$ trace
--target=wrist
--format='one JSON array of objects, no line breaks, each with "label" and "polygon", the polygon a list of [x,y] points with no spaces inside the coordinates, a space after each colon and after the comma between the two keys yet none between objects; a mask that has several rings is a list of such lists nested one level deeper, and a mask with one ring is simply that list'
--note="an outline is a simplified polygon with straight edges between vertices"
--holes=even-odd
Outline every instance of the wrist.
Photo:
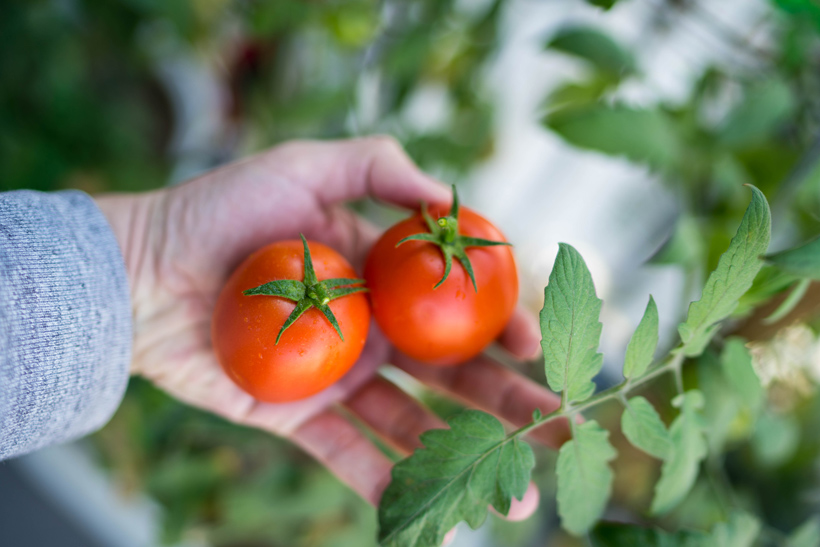
[{"label": "wrist", "polygon": [[[129,285],[135,333],[137,335],[152,313],[151,297],[155,292],[158,253],[156,248],[157,240],[154,235],[158,228],[162,229],[161,215],[162,207],[166,192],[162,190],[139,194],[111,194],[96,196],[94,200],[108,222],[119,245],[124,261]],[[136,372],[136,357],[132,363],[132,374]]]}]

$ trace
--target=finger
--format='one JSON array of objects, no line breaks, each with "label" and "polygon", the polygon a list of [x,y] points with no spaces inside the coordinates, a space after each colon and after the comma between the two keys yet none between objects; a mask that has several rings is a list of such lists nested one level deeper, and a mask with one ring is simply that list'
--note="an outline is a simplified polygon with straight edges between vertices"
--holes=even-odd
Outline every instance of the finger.
[{"label": "finger", "polygon": [[[396,351],[393,356],[393,364],[409,373],[425,384],[443,391],[467,404],[502,418],[515,426],[521,426],[531,422],[533,410],[538,409],[544,414],[557,410],[560,405],[560,398],[537,383],[483,356],[477,358],[461,366],[444,368],[424,365]],[[534,430],[528,436],[556,450],[570,437],[569,424],[562,418],[546,424]]]},{"label": "finger", "polygon": [[[442,420],[426,409],[410,396],[385,379],[379,377],[372,380],[351,396],[344,404],[350,411],[365,423],[386,442],[400,452],[407,454],[423,446],[418,437],[426,430],[448,427]],[[540,497],[537,487],[531,482],[521,501],[513,498],[508,514],[504,518],[513,521],[524,520],[533,514],[537,508]]]},{"label": "finger", "polygon": [[521,500],[513,498],[508,512],[506,516],[502,515],[506,520],[513,521],[520,521],[525,520],[534,514],[538,507],[540,500],[540,493],[536,485],[531,481],[524,495]]},{"label": "finger", "polygon": [[541,338],[540,327],[538,321],[534,315],[521,306],[518,306],[515,310],[505,329],[499,338],[501,345],[517,358],[525,360],[533,359],[541,354],[541,348],[540,344]]},{"label": "finger", "polygon": [[368,137],[335,142],[303,141],[288,143],[272,150],[269,155],[276,163],[276,169],[304,185],[311,187],[319,200],[325,205],[362,198],[368,196],[401,206],[416,208],[422,200],[431,203],[450,203],[451,197],[450,192],[444,185],[425,174],[416,166],[394,138],[383,136]]},{"label": "finger", "polygon": [[442,547],[446,547],[452,544],[456,536],[457,530],[457,528],[453,528],[446,534],[442,543]]},{"label": "finger", "polygon": [[419,437],[425,430],[447,428],[444,422],[400,389],[385,379],[376,377],[353,394],[344,404],[347,408],[397,451],[407,454],[422,446]]},{"label": "finger", "polygon": [[372,504],[377,505],[384,490],[390,482],[390,474],[392,463],[367,437],[345,418],[333,410],[325,410],[299,427],[291,436],[291,440],[325,466],[343,482]]}]

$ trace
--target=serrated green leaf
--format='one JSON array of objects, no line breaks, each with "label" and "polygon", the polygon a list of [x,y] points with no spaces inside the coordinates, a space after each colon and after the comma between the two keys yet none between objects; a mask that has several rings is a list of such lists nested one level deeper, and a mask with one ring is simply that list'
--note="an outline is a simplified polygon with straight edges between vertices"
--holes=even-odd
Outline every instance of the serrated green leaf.
[{"label": "serrated green leaf", "polygon": [[483,524],[490,504],[502,514],[508,513],[512,496],[520,500],[526,491],[535,462],[530,446],[516,438],[508,438],[501,423],[491,415],[480,411],[468,410],[448,419],[450,429],[426,431],[420,438],[425,447],[393,467],[392,481],[384,493],[379,508],[379,541],[382,546],[409,547],[436,547],[440,545],[446,533],[463,519],[474,529]]},{"label": "serrated green leaf", "polygon": [[616,457],[616,452],[608,440],[609,433],[592,420],[574,428],[573,439],[565,443],[560,450],[556,468],[558,512],[561,517],[563,527],[572,534],[579,535],[586,533],[596,522],[603,512],[611,494],[613,475],[608,463]]},{"label": "serrated green leaf", "polygon": [[743,101],[732,110],[718,133],[718,142],[729,148],[738,148],[757,144],[768,138],[785,122],[789,120],[795,108],[795,101],[791,91],[786,83],[777,79],[771,79],[752,86],[747,89]]},{"label": "serrated green leaf", "polygon": [[723,372],[719,357],[713,351],[708,351],[698,358],[697,367],[697,383],[704,396],[706,403],[701,413],[706,426],[705,433],[710,453],[718,453],[724,450],[726,443],[741,438],[748,437],[751,431],[751,415],[739,423],[738,419],[742,411],[740,399],[729,385],[729,381]]},{"label": "serrated green leaf", "polygon": [[704,406],[704,398],[700,391],[691,390],[675,398],[672,404],[682,410],[669,429],[672,449],[668,459],[663,464],[660,478],[656,486],[651,509],[653,514],[662,514],[668,512],[680,503],[693,486],[698,473],[700,462],[707,456],[707,445],[704,437],[702,421],[698,411]]},{"label": "serrated green leaf", "polygon": [[546,288],[544,306],[540,313],[540,320],[546,375],[549,385],[554,391],[563,393],[563,403],[583,401],[592,395],[595,389],[592,379],[600,371],[603,361],[602,355],[597,352],[602,326],[599,320],[602,302],[596,295],[591,275],[582,257],[572,246],[560,243],[557,257]]},{"label": "serrated green leaf", "polygon": [[766,256],[765,260],[785,272],[799,277],[803,277],[815,280],[820,280],[820,236],[806,243],[797,247]]},{"label": "serrated green leaf", "polygon": [[703,290],[701,299],[690,304],[687,319],[678,328],[683,344],[682,352],[688,356],[696,356],[700,354],[719,328],[718,322],[729,316],[735,309],[741,296],[751,287],[754,279],[763,264],[759,257],[767,250],[771,232],[771,222],[769,206],[764,195],[757,188],[750,186],[753,193],[752,200],[728,249],[720,258],[717,267],[710,275]]},{"label": "serrated green leaf", "polygon": [[761,529],[761,525],[757,518],[747,513],[739,512],[735,512],[730,517],[730,521],[720,523],[715,526],[712,532],[711,538],[706,543],[706,547],[751,547],[759,534]]},{"label": "serrated green leaf", "polygon": [[764,393],[760,380],[753,369],[751,356],[746,348],[744,339],[733,337],[726,340],[720,359],[723,373],[733,391],[738,395],[739,402],[754,413],[756,413],[763,401]]},{"label": "serrated green leaf", "polygon": [[664,460],[669,457],[672,446],[669,433],[657,412],[650,402],[643,397],[638,396],[630,399],[622,416],[622,429],[624,434],[633,445],[643,451],[657,458]]},{"label": "serrated green leaf", "polygon": [[635,71],[636,67],[635,59],[631,52],[622,46],[607,34],[595,28],[583,26],[574,26],[559,30],[544,47],[571,55],[589,62],[599,70],[615,76],[621,76]]},{"label": "serrated green leaf", "polygon": [[624,365],[624,377],[629,378],[636,378],[643,374],[651,363],[658,343],[658,309],[651,294],[643,316],[627,347]]},{"label": "serrated green leaf", "polygon": [[815,516],[810,518],[790,534],[786,543],[787,547],[817,547],[820,543],[820,517]]},{"label": "serrated green leaf", "polygon": [[681,139],[675,121],[663,111],[654,109],[640,110],[620,105],[613,106],[600,103],[596,103],[558,110],[551,113],[543,120],[544,125],[575,146],[615,156],[624,156],[633,161],[645,163],[657,168],[672,169],[679,165],[682,151]]},{"label": "serrated green leaf", "polygon": [[645,528],[634,525],[613,523],[601,523],[590,533],[593,547],[702,547],[708,536],[702,532],[694,531],[682,531],[671,533],[658,529]]}]

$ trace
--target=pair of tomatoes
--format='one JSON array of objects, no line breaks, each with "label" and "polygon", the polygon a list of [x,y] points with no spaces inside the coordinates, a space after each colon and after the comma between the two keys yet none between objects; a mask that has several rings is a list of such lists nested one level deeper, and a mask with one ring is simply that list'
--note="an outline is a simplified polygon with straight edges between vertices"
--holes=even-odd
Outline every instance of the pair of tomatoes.
[{"label": "pair of tomatoes", "polygon": [[293,240],[274,243],[254,253],[232,274],[217,301],[212,326],[212,338],[217,358],[231,379],[258,400],[270,402],[291,401],[313,395],[338,381],[355,363],[367,341],[371,305],[377,324],[393,345],[409,356],[428,364],[443,366],[459,364],[480,353],[502,331],[514,309],[519,292],[514,258],[501,233],[488,221],[470,209],[459,209],[456,195],[452,206],[422,212],[389,228],[369,251],[363,279],[356,279],[354,269],[341,255],[323,244]]}]

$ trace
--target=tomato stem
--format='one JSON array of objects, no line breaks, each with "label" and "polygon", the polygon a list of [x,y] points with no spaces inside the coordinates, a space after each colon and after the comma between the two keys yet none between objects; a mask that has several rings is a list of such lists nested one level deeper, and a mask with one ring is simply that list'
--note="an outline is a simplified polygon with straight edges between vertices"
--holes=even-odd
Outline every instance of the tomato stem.
[{"label": "tomato stem", "polygon": [[458,228],[458,218],[460,206],[456,187],[452,184],[453,198],[450,215],[438,218],[435,222],[429,214],[426,203],[422,202],[421,207],[421,215],[430,232],[409,235],[397,243],[396,247],[410,241],[422,241],[432,243],[440,247],[445,263],[445,269],[443,277],[432,289],[438,288],[448,277],[451,270],[453,258],[458,260],[470,278],[475,291],[478,291],[474,272],[469,258],[465,250],[469,247],[483,247],[503,245],[512,245],[507,242],[488,240],[461,235]]},{"label": "tomato stem", "polygon": [[244,291],[243,295],[250,296],[260,295],[280,297],[296,302],[296,306],[279,331],[275,342],[277,346],[283,333],[305,312],[314,307],[323,314],[340,337],[344,342],[344,337],[334,314],[328,305],[331,301],[348,295],[367,291],[367,287],[357,286],[365,283],[364,279],[342,278],[334,278],[321,281],[317,279],[308,244],[304,236],[300,234],[304,251],[304,272],[302,281],[294,280],[275,280]]}]

